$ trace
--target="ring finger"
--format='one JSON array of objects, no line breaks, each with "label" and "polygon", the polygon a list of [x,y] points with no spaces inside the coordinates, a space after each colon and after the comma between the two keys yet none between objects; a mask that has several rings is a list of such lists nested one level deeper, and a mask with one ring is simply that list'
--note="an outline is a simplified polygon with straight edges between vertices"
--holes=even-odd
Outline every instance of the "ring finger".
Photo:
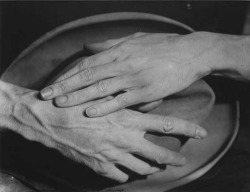
[{"label": "ring finger", "polygon": [[159,164],[168,164],[176,166],[182,166],[185,164],[186,160],[180,153],[174,152],[167,149],[154,144],[151,142],[143,138],[141,142],[136,142],[139,144],[136,146],[130,148],[134,150],[133,153],[137,154]]}]

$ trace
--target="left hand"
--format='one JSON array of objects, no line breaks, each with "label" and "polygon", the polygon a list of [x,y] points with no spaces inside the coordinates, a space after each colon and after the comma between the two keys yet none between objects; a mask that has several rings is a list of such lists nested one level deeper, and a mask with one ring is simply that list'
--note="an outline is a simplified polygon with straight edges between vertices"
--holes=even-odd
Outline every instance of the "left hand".
[{"label": "left hand", "polygon": [[54,84],[41,91],[41,95],[45,100],[55,98],[56,105],[60,107],[68,107],[117,93],[126,92],[116,96],[115,98],[107,102],[89,108],[86,112],[88,116],[93,117],[106,115],[110,113],[136,104],[152,102],[162,99],[167,96],[178,92],[186,88],[194,82],[210,72],[208,67],[204,65],[205,58],[214,57],[210,56],[214,51],[210,36],[205,33],[195,33],[187,35],[169,34],[154,34],[136,33],[136,34],[116,40],[112,40],[102,43],[93,44],[87,47],[95,52],[103,51],[94,55],[83,59],[80,63],[58,79]]}]

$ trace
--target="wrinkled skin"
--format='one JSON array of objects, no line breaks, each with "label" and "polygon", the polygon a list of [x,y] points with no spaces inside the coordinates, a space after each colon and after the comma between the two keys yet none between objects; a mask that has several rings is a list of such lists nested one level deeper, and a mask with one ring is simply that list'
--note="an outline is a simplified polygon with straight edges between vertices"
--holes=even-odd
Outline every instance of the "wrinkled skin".
[{"label": "wrinkled skin", "polygon": [[101,100],[95,101],[72,107],[64,108],[58,108],[54,106],[51,100],[47,101],[42,101],[37,98],[38,92],[11,85],[0,81],[0,103],[1,107],[0,114],[0,126],[10,129],[24,136],[26,139],[39,142],[49,147],[56,149],[66,156],[89,167],[97,173],[120,182],[124,182],[128,179],[128,175],[116,167],[116,165],[121,165],[139,174],[144,175],[151,174],[160,170],[156,167],[152,167],[147,163],[134,156],[136,154],[159,164],[166,164],[176,166],[182,166],[186,161],[184,157],[180,154],[161,147],[154,144],[144,138],[144,134],[148,131],[166,134],[180,134],[195,138],[202,138],[206,136],[206,131],[197,125],[172,117],[165,117],[157,115],[143,114],[139,112],[128,110],[122,110],[103,117],[89,118],[83,115],[83,111],[88,107],[92,105],[107,102],[110,98],[105,98]]},{"label": "wrinkled skin", "polygon": [[[210,68],[204,64],[205,58],[213,56],[216,49],[210,36],[202,34],[191,34],[187,35],[169,34],[156,34],[136,33],[136,34],[116,40],[111,40],[101,43],[97,43],[84,46],[90,51],[97,54],[91,56],[84,59],[76,66],[57,79],[54,84],[41,91],[44,100],[55,98],[56,105],[60,107],[67,107],[77,105],[97,98],[101,98],[122,91],[124,92],[119,94],[112,100],[93,106],[86,112],[88,116],[93,117],[102,116],[121,109],[137,104],[154,102],[155,103],[160,102],[161,99],[167,96],[178,92],[190,86],[192,83],[206,75],[210,72]],[[47,91],[50,90],[51,94]],[[203,40],[208,39],[208,41]]]}]

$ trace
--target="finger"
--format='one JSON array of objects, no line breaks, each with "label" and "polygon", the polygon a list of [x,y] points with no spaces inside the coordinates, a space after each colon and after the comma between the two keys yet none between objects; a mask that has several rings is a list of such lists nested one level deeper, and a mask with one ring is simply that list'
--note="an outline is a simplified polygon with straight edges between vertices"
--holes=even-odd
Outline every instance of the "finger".
[{"label": "finger", "polygon": [[154,167],[152,167],[147,163],[137,158],[130,154],[126,154],[124,155],[119,155],[119,157],[118,164],[119,164],[141,175],[147,175],[152,174],[159,171],[161,169]]},{"label": "finger", "polygon": [[115,76],[118,73],[119,69],[117,69],[117,65],[110,63],[112,64],[108,64],[95,67],[88,68],[72,76],[67,79],[51,85],[41,90],[40,93],[43,99],[47,100],[66,93],[74,91],[92,84],[102,79],[104,79]]},{"label": "finger", "polygon": [[207,134],[206,130],[198,125],[188,121],[173,117],[167,116],[163,116],[151,114],[144,114],[137,119],[139,128],[139,125],[142,130],[147,131],[159,132],[167,134],[174,134],[183,135],[194,138],[201,139],[207,136]]},{"label": "finger", "polygon": [[105,97],[118,92],[128,87],[126,80],[124,78],[120,78],[116,77],[117,78],[113,78],[100,81],[97,83],[84,89],[73,92],[65,95],[59,96],[55,98],[55,104],[60,107],[67,107],[76,105],[90,101],[99,98]]},{"label": "finger", "polygon": [[103,51],[103,52],[87,57],[83,59],[72,68],[64,74],[57,78],[54,82],[59,82],[68,78],[74,75],[75,74],[80,72],[87,68],[97,66],[103,64],[111,63],[111,62],[115,61],[118,56],[119,55],[117,51],[112,49],[112,50]]},{"label": "finger", "polygon": [[139,37],[145,35],[146,33],[139,32],[132,35],[124,37],[119,39],[109,40],[105,42],[101,43],[88,44],[84,45],[84,48],[91,52],[98,53],[96,54],[91,56],[83,59],[74,67],[71,69],[66,73],[62,75],[53,82],[58,82],[64,80],[73,75],[91,66],[95,66],[112,62],[116,60],[120,54],[119,53],[116,49],[109,49],[112,47],[126,40],[133,38]]},{"label": "finger", "polygon": [[138,103],[141,102],[142,94],[140,90],[138,89],[136,90],[129,91],[123,94],[121,94],[117,96],[113,99],[107,102],[93,106],[89,108],[86,110],[86,114],[90,117],[94,117],[103,116],[108,114],[122,109],[127,107]]},{"label": "finger", "polygon": [[[113,99],[113,96],[107,96],[107,97],[100,99],[88,102],[80,105],[74,106],[74,111],[75,109],[77,113],[81,114],[81,113],[85,116],[86,116],[85,111],[87,108],[92,106],[95,105],[105,102],[109,101],[109,100]],[[82,121],[82,120],[83,119],[79,120]]]},{"label": "finger", "polygon": [[115,180],[121,183],[126,182],[128,179],[128,175],[123,172],[113,165],[111,164],[107,164],[109,165],[105,165],[105,172],[101,173],[100,174],[113,180]]},{"label": "finger", "polygon": [[109,49],[114,46],[127,40],[138,37],[145,35],[146,33],[139,32],[128,36],[126,36],[118,39],[114,39],[108,40],[104,42],[95,43],[89,44],[85,44],[84,47],[85,50],[91,53],[96,53]]},{"label": "finger", "polygon": [[139,107],[138,105],[138,110],[142,112],[147,112],[152,110],[156,108],[161,104],[163,100],[161,100],[163,99],[152,102],[140,105]]},{"label": "finger", "polygon": [[131,36],[127,36],[122,38],[117,39],[113,39],[105,41],[106,42],[101,42],[89,44],[84,44],[84,50],[86,50],[86,51],[91,53],[94,54],[104,51],[111,48],[112,47],[124,41],[129,39],[130,37],[131,39]]},{"label": "finger", "polygon": [[131,147],[132,152],[143,157],[159,164],[169,164],[175,166],[183,166],[186,162],[186,158],[184,157],[179,153],[174,152],[167,149],[154,144],[151,142],[143,138],[141,142],[135,142],[138,144],[134,144]]}]

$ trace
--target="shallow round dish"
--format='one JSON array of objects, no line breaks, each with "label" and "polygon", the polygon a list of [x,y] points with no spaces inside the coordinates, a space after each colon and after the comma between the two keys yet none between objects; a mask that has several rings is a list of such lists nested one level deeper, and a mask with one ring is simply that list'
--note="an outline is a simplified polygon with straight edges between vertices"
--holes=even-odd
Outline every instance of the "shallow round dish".
[{"label": "shallow round dish", "polygon": [[[28,165],[33,172],[23,177],[22,170],[15,170],[11,164],[7,167],[2,167],[7,170],[11,170],[13,174],[30,183],[35,187],[42,190],[50,190],[54,188],[53,184],[61,185],[65,189],[72,191],[86,190],[129,191],[146,191],[150,192],[155,191],[166,191],[188,183],[201,176],[214,166],[214,165],[225,153],[229,148],[234,140],[238,130],[239,124],[239,111],[237,102],[226,102],[222,104],[215,104],[210,114],[201,125],[208,130],[209,134],[207,138],[203,140],[196,140],[190,139],[184,144],[180,150],[188,159],[188,164],[183,167],[174,167],[168,166],[166,170],[156,174],[144,178],[133,180],[127,183],[120,185],[112,182],[112,186],[105,183],[110,181],[101,179],[103,183],[95,189],[90,187],[90,185],[80,185],[79,183],[88,183],[93,182],[91,177],[82,179],[74,176],[75,175],[61,177],[60,168],[65,170],[61,171],[66,174],[73,170],[77,171],[78,167],[62,157],[54,151],[48,151],[38,144],[34,144],[19,138],[17,135],[11,136],[17,144],[22,144],[26,149],[19,148],[19,155],[23,153],[27,156],[33,149],[35,154],[38,149],[43,153],[48,155],[47,158],[55,158],[53,162],[63,162],[64,167],[58,167],[57,172],[53,174],[49,174],[45,165],[49,165],[50,159],[46,159],[39,163],[39,158],[32,157],[33,164],[25,159],[17,155],[15,156],[19,161],[20,166]],[[48,33],[36,41],[20,54],[17,58],[3,74],[1,80],[32,89],[40,89],[52,78],[61,73],[76,61],[77,59],[86,55],[82,48],[84,43],[103,41],[108,39],[117,38],[137,32],[151,32],[174,33],[186,34],[194,30],[186,25],[168,18],[145,13],[127,13],[113,13],[98,15],[80,19],[63,25]],[[3,140],[9,140],[4,138],[3,131],[1,132]],[[96,178],[95,185],[97,184],[100,178]],[[35,177],[42,177],[34,180]]]}]

